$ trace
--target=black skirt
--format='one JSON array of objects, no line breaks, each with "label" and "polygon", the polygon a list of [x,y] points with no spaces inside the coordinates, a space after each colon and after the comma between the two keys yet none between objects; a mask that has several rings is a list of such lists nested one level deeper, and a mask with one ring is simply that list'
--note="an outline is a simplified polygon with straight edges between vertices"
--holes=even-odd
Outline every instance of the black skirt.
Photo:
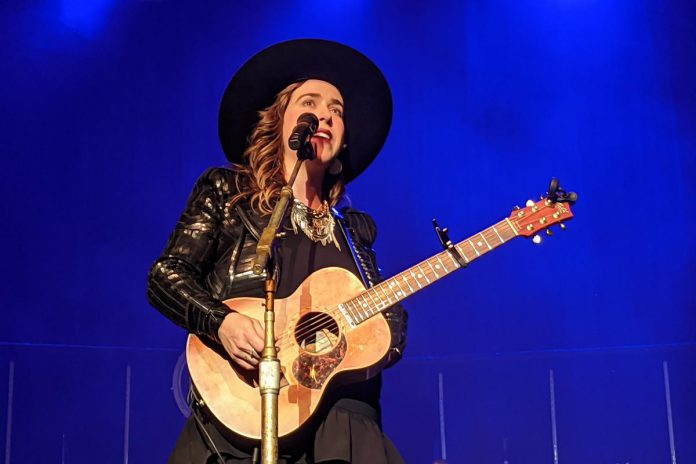
[{"label": "black skirt", "polygon": [[[352,400],[339,400],[311,430],[313,437],[290,449],[280,448],[278,464],[309,464],[325,462],[343,462],[357,464],[403,464],[404,462],[395,446],[383,432],[379,424],[378,413],[368,404]],[[226,463],[251,464],[261,463],[258,448],[246,448],[235,444],[224,436],[216,426],[203,418],[200,423],[192,416],[187,422],[168,461],[169,464],[216,464],[221,461],[208,443],[212,441]]]}]

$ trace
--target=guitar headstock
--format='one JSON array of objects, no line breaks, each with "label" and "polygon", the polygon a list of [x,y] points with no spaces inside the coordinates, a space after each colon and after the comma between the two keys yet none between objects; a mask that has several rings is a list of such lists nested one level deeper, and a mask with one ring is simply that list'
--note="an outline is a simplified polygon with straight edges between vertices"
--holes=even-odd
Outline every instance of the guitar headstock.
[{"label": "guitar headstock", "polygon": [[[542,198],[538,201],[528,200],[524,208],[516,208],[511,214],[508,219],[514,226],[520,236],[528,237],[537,235],[541,231],[547,230],[547,234],[551,236],[551,231],[547,229],[555,224],[560,224],[564,228],[563,222],[574,217],[570,208],[577,200],[577,195],[573,192],[566,192],[559,187],[558,180],[554,178],[551,182],[547,196]],[[535,243],[541,240],[536,237],[535,237]]]}]

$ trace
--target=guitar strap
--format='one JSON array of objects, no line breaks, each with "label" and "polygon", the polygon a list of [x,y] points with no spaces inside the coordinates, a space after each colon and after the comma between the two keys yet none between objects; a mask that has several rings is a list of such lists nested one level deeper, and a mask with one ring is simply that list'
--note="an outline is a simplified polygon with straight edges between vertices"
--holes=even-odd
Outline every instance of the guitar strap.
[{"label": "guitar strap", "polygon": [[360,254],[357,250],[354,239],[355,235],[355,231],[353,229],[347,222],[345,217],[340,214],[337,210],[332,209],[332,212],[337,219],[337,222],[350,251],[364,285],[368,288],[374,286],[374,281],[368,277],[365,267],[365,257]]}]

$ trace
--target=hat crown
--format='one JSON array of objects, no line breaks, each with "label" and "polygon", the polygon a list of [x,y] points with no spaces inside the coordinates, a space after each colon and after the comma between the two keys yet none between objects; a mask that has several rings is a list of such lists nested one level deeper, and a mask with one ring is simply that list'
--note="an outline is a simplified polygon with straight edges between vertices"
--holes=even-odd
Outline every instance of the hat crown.
[{"label": "hat crown", "polygon": [[374,159],[382,148],[390,129],[392,116],[392,97],[387,81],[378,67],[367,57],[353,48],[336,42],[319,39],[297,39],[275,44],[257,53],[239,68],[228,85],[221,102],[219,114],[219,134],[223,150],[230,162],[243,163],[242,155],[248,144],[248,136],[258,122],[258,112],[273,104],[278,93],[292,83],[313,79],[323,80],[332,84],[342,93],[346,110],[345,116],[346,138],[349,149],[341,151],[340,158],[344,166],[343,177],[348,182],[358,176]]}]

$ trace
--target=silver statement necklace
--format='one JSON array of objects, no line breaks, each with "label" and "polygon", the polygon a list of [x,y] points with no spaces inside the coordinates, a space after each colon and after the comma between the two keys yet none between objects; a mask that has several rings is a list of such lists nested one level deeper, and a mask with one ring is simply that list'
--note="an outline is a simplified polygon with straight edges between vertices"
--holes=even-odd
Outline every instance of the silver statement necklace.
[{"label": "silver statement necklace", "polygon": [[294,199],[291,214],[291,221],[294,233],[298,234],[298,229],[302,230],[307,237],[314,242],[318,242],[325,246],[332,242],[340,252],[341,249],[334,235],[335,221],[325,200],[319,210],[314,210],[303,204],[300,200]]}]

